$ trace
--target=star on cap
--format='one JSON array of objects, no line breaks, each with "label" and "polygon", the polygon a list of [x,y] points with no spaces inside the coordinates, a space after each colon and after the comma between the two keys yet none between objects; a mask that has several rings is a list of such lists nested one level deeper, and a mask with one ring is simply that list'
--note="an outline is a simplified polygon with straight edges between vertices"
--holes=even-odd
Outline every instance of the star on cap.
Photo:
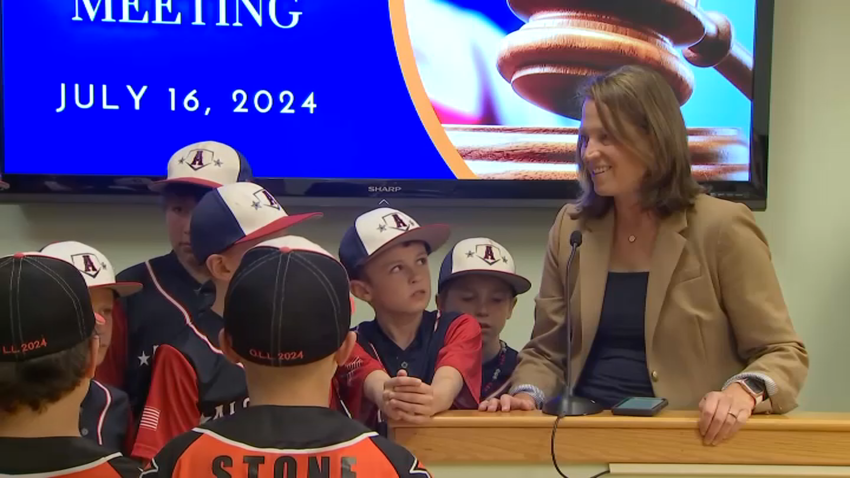
[{"label": "star on cap", "polygon": [[184,164],[185,162],[185,158],[179,158],[181,159],[177,162],[180,164]]},{"label": "star on cap", "polygon": [[259,201],[255,201],[252,203],[252,207],[256,210],[259,210],[261,207],[261,205]]},{"label": "star on cap", "polygon": [[107,263],[103,262],[101,262],[102,269],[108,269],[108,267]]},{"label": "star on cap", "polygon": [[222,167],[223,164],[221,160],[220,159],[216,159],[215,158],[214,163],[217,167]]},{"label": "star on cap", "polygon": [[385,232],[386,230],[386,225],[382,224],[381,223],[378,227],[378,231],[381,232]]},{"label": "star on cap", "polygon": [[502,259],[503,262],[506,263],[508,262],[508,258],[503,256]]},{"label": "star on cap", "polygon": [[472,251],[468,251],[466,254],[467,257],[470,258],[474,256],[474,252]]}]

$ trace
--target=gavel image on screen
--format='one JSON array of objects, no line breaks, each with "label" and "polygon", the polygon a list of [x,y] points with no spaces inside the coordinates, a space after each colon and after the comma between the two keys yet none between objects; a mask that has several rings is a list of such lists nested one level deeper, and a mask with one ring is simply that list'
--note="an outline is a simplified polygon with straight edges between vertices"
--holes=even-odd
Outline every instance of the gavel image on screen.
[{"label": "gavel image on screen", "polygon": [[[587,78],[629,64],[637,64],[655,69],[668,81],[683,106],[694,92],[694,77],[689,65],[715,69],[748,98],[752,100],[753,56],[733,38],[733,27],[722,13],[700,11],[697,0],[507,0],[515,14],[528,21],[525,25],[505,38],[497,63],[498,70],[521,97],[549,111],[575,119],[580,118],[580,106],[576,98],[577,89]],[[484,178],[523,179],[569,179],[575,177],[575,172],[547,168],[540,165],[573,164],[576,136],[575,128],[532,128],[498,127],[494,129],[457,126],[446,126],[449,135],[467,161],[497,161],[528,164],[528,169],[519,165],[511,171],[477,174]],[[701,180],[745,179],[749,169],[748,132],[722,127],[718,128],[689,128],[689,140],[695,176]],[[496,143],[504,146],[502,152],[495,149]],[[500,139],[489,137],[493,134],[500,134]],[[676,52],[682,48],[681,58]]]}]

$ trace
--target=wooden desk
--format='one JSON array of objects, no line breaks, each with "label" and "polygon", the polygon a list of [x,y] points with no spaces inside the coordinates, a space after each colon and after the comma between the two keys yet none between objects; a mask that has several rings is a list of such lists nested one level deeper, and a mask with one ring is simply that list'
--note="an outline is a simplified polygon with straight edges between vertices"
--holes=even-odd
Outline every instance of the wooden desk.
[{"label": "wooden desk", "polygon": [[[596,416],[565,418],[561,423],[556,438],[556,451],[561,463],[568,464],[701,465],[758,465],[789,466],[801,473],[773,474],[769,476],[850,476],[850,414],[799,413],[788,415],[755,415],[735,437],[717,447],[703,445],[698,432],[698,416],[696,412],[669,411],[652,418],[616,417],[607,412]],[[488,414],[470,411],[454,411],[440,415],[425,425],[417,426],[401,423],[390,424],[392,438],[415,453],[424,463],[442,465],[459,464],[489,466],[501,464],[551,465],[550,436],[554,418],[538,412],[514,412],[506,414]],[[738,477],[753,473],[737,472]],[[830,467],[818,470],[809,467]]]}]

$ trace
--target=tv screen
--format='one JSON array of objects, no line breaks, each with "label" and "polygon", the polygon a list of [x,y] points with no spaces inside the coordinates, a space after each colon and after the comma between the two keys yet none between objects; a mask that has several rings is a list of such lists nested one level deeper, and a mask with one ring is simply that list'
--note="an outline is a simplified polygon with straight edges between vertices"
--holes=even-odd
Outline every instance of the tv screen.
[{"label": "tv screen", "polygon": [[631,63],[658,69],[676,91],[688,129],[694,174],[719,194],[749,200],[765,199],[766,143],[772,3],[761,0],[492,0],[392,0],[386,1],[296,0],[30,0],[2,2],[3,177],[20,193],[141,193],[149,181],[163,175],[168,157],[188,143],[212,139],[230,144],[245,154],[260,181],[278,195],[318,197],[426,197],[568,199],[576,194],[575,147],[580,114],[575,91],[587,77]]}]

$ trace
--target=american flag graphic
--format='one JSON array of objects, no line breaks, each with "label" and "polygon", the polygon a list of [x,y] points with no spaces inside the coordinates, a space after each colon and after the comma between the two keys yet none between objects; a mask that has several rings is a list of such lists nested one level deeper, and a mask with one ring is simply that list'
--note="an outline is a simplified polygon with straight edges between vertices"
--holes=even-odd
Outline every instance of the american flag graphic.
[{"label": "american flag graphic", "polygon": [[158,427],[158,424],[160,416],[160,410],[156,408],[150,406],[146,406],[143,411],[140,421],[140,428],[144,428],[156,431]]}]

